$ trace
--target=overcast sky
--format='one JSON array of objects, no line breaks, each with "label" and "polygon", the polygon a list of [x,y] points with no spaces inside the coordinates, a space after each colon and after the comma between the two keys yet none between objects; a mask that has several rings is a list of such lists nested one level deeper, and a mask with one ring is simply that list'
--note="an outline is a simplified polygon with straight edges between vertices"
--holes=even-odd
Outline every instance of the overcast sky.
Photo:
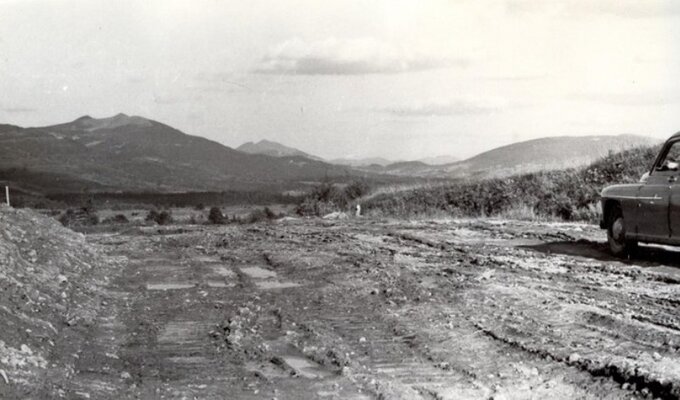
[{"label": "overcast sky", "polygon": [[665,138],[680,129],[680,1],[628,0],[536,0],[348,1],[344,0],[120,1],[0,0],[0,123],[34,126],[62,123],[86,114],[103,118],[121,112],[161,121],[190,134],[204,136],[235,148],[247,140],[271,139],[323,157],[382,156],[394,159],[413,159],[444,154],[465,157],[508,143],[546,136],[633,133]]}]

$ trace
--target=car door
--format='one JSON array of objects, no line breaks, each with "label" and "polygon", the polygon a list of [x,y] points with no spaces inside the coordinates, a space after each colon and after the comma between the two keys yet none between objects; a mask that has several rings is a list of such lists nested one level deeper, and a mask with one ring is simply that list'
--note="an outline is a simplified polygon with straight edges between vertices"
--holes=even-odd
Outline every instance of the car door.
[{"label": "car door", "polygon": [[671,193],[669,209],[670,230],[669,234],[670,236],[670,240],[675,243],[680,243],[680,176],[678,176],[676,181],[672,183],[671,188]]},{"label": "car door", "polygon": [[[667,143],[656,162],[646,182],[640,189],[637,198],[638,206],[637,219],[637,234],[640,239],[665,241],[669,239],[671,230],[669,216],[672,190],[678,178],[680,163],[680,141]],[[680,196],[680,186],[676,187],[677,195]],[[680,197],[675,200],[680,207]]]},{"label": "car door", "polygon": [[[680,242],[680,171],[676,170],[669,177],[670,194],[669,215],[669,240],[676,243]],[[676,141],[669,150],[666,158],[678,163],[678,169],[680,169],[680,141]]]}]

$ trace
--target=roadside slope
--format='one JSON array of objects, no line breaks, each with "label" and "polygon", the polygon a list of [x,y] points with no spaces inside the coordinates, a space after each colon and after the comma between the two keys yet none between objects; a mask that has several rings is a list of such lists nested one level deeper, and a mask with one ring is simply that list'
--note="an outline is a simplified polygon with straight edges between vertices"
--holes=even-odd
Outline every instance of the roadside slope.
[{"label": "roadside slope", "polygon": [[73,369],[71,365],[75,359],[55,350],[55,343],[60,337],[69,336],[76,342],[82,328],[90,325],[99,307],[99,289],[105,282],[102,269],[104,262],[99,250],[87,244],[84,236],[64,228],[54,220],[28,210],[19,210],[0,205],[0,318],[3,322],[0,327],[0,398],[5,399],[45,398],[46,382],[58,382],[67,379]]}]

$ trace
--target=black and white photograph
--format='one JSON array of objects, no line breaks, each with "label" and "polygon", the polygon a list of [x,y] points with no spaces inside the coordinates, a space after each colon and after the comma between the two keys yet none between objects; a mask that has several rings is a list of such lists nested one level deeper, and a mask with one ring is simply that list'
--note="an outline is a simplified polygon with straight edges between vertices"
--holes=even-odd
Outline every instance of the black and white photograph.
[{"label": "black and white photograph", "polygon": [[680,399],[680,0],[0,0],[0,400],[256,400],[513,400]]}]

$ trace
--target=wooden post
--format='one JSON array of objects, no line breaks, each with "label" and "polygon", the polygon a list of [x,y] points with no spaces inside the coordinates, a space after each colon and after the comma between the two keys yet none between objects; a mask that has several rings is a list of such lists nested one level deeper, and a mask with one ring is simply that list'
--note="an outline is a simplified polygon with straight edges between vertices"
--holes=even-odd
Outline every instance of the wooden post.
[{"label": "wooden post", "polygon": [[10,199],[9,190],[9,186],[5,186],[5,191],[6,203],[9,208],[10,205]]}]

